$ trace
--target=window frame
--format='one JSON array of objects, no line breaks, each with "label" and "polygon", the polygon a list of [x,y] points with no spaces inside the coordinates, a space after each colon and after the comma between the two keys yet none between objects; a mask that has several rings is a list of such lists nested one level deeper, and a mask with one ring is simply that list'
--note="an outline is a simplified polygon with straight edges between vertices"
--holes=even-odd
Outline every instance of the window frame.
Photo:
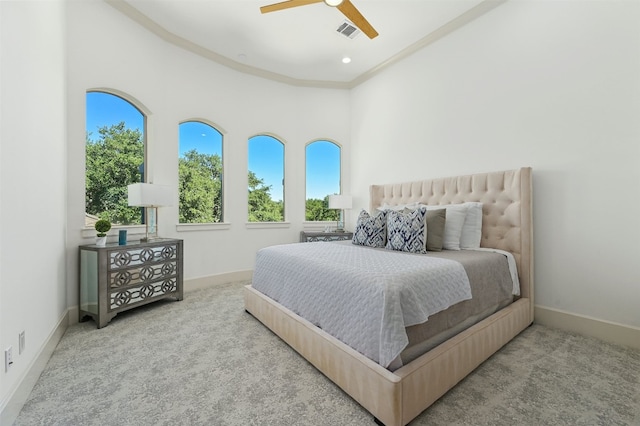
[{"label": "window frame", "polygon": [[[86,89],[84,93],[84,102],[83,104],[85,128],[85,139],[83,147],[84,151],[83,159],[85,171],[85,176],[83,182],[83,199],[86,199],[86,145],[86,140],[87,130],[86,126],[87,110],[87,95],[91,93],[100,93],[117,97],[129,104],[141,114],[142,118],[143,166],[143,179],[141,182],[146,183],[150,173],[150,167],[148,159],[148,136],[149,122],[152,115],[149,109],[135,97],[123,91],[117,89],[106,87],[95,87]],[[127,225],[119,224],[112,224],[111,230],[106,235],[111,236],[116,235],[120,229],[125,229],[131,231],[130,236],[141,236],[145,235],[146,228],[144,223]],[[86,204],[84,204],[83,224],[81,230],[81,236],[84,238],[95,237],[96,232],[93,226],[86,224]],[[146,217],[145,209],[143,206],[142,217]]]},{"label": "window frame", "polygon": [[304,215],[303,225],[303,229],[308,230],[321,230],[329,224],[337,222],[333,220],[319,221],[307,221],[306,216],[307,185],[307,148],[314,143],[321,142],[325,142],[333,144],[338,148],[339,158],[339,173],[340,173],[338,181],[339,190],[338,194],[342,194],[343,188],[343,160],[344,156],[342,144],[331,138],[317,138],[306,143],[304,147],[304,173],[305,177],[304,180],[305,184],[304,189],[304,197],[303,201],[304,205],[303,211]]},{"label": "window frame", "polygon": [[[225,153],[226,151],[226,136],[227,132],[219,125],[208,119],[198,117],[183,120],[178,123],[178,131],[180,125],[187,123],[198,123],[206,125],[210,127],[219,133],[221,137],[221,164],[222,170],[220,202],[221,202],[221,222],[193,223],[181,223],[179,216],[179,204],[178,207],[178,221],[176,225],[177,232],[190,231],[217,230],[230,228],[230,222],[226,220],[227,214],[227,204],[225,199],[227,192],[226,165]],[[178,132],[178,161],[180,158],[180,137]],[[178,172],[178,192],[179,190],[179,170]]]},{"label": "window frame", "polygon": [[[247,163],[246,174],[247,182],[246,186],[247,190],[246,195],[246,220],[245,225],[247,229],[272,228],[280,228],[290,226],[290,222],[288,220],[287,198],[286,194],[287,190],[286,177],[286,172],[287,144],[285,139],[273,133],[267,132],[260,132],[248,137],[247,140]],[[248,196],[249,192],[248,176],[249,170],[250,143],[252,139],[257,137],[266,137],[271,138],[278,142],[282,145],[282,214],[283,218],[282,221],[261,221],[255,222],[249,221],[249,201]]]}]

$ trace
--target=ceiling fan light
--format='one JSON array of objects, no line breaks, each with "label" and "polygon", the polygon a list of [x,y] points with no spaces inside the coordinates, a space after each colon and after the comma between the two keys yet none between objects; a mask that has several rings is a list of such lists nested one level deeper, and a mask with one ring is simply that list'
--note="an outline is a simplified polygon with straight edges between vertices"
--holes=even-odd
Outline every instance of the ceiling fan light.
[{"label": "ceiling fan light", "polygon": [[335,7],[339,6],[343,1],[344,0],[324,0],[325,4],[329,5],[327,6]]}]

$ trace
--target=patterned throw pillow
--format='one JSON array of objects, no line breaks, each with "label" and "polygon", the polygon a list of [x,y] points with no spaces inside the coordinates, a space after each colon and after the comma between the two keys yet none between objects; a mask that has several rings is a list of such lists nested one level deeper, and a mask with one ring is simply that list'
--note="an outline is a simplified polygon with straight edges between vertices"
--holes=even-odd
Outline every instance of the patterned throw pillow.
[{"label": "patterned throw pillow", "polygon": [[387,218],[387,239],[386,248],[394,250],[416,253],[426,253],[426,237],[427,233],[426,216],[426,208],[422,207],[407,213],[393,211],[389,211]]},{"label": "patterned throw pillow", "polygon": [[373,247],[385,247],[386,239],[386,232],[387,212],[383,211],[379,212],[373,217],[363,209],[358,216],[356,227],[353,233],[352,243],[354,244]]}]

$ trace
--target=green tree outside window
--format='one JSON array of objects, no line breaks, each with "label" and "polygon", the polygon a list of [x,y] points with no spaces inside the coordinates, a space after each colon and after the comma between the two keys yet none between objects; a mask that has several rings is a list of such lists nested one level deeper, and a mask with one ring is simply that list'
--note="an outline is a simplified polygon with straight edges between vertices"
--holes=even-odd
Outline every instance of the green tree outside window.
[{"label": "green tree outside window", "polygon": [[179,223],[217,223],[223,221],[223,181],[222,134],[212,126],[198,121],[187,121],[179,125],[180,140],[179,177]]},{"label": "green tree outside window", "polygon": [[249,167],[248,176],[248,222],[284,222],[284,144],[276,138],[266,135],[258,135],[249,139],[248,144]]},{"label": "green tree outside window", "polygon": [[341,148],[336,144],[332,142],[324,140],[318,140],[307,144],[305,151],[306,175],[306,198],[305,221],[337,221],[339,217],[339,210],[331,209],[328,208],[328,197],[332,194],[340,194],[340,162]]},{"label": "green tree outside window", "polygon": [[141,167],[144,162],[144,153],[143,134],[137,129],[127,129],[124,122],[115,125],[100,127],[98,131],[99,137],[93,141],[87,133],[86,148],[86,174],[85,209],[86,213],[111,222],[115,224],[141,224],[140,208],[128,206],[127,185],[141,181]]}]

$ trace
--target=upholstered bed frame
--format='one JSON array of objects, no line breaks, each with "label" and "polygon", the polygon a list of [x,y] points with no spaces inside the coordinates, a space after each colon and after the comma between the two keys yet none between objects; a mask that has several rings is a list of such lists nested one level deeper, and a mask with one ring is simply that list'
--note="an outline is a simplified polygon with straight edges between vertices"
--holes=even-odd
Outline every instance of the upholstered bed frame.
[{"label": "upholstered bed frame", "polygon": [[370,206],[372,210],[384,203],[394,205],[418,202],[434,205],[478,201],[483,203],[482,247],[498,248],[513,253],[516,260],[522,295],[513,303],[441,344],[413,361],[392,372],[382,367],[249,286],[245,287],[244,297],[246,310],[279,336],[313,365],[352,397],[386,426],[402,426],[407,424],[483,362],[533,322],[532,168],[522,168],[515,170],[427,180],[400,184],[374,185],[370,187]]}]

